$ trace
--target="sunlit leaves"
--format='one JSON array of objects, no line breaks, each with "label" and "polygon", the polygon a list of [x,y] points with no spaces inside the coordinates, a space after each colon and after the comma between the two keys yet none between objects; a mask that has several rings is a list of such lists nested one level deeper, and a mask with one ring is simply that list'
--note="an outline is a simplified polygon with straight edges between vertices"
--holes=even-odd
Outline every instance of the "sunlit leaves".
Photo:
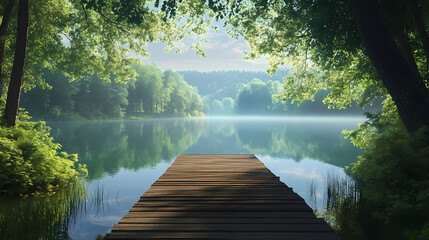
[{"label": "sunlit leaves", "polygon": [[27,122],[23,121],[18,123],[17,127],[12,128],[0,127],[0,163],[2,167],[0,169],[0,195],[19,196],[21,197],[33,194],[46,194],[57,190],[61,187],[63,187],[74,181],[80,173],[84,175],[87,174],[86,168],[80,164],[76,168],[74,165],[77,160],[77,154],[68,154],[64,152],[59,153],[60,145],[52,142],[52,138],[49,134],[49,128],[45,126],[45,122]]},{"label": "sunlit leaves", "polygon": [[378,96],[384,96],[386,92],[379,79],[372,64],[364,53],[354,22],[352,3],[348,1],[332,1],[326,0],[310,1],[304,0],[282,1],[273,0],[269,1],[249,0],[241,2],[240,7],[233,11],[228,7],[223,12],[234,13],[225,19],[227,31],[231,36],[241,36],[247,40],[251,49],[245,56],[250,59],[266,58],[270,66],[267,71],[272,74],[279,66],[286,65],[292,68],[292,74],[286,80],[285,93],[280,95],[283,99],[289,99],[300,102],[313,98],[314,94],[321,89],[330,89],[331,92],[324,101],[331,107],[344,108],[356,102],[361,106],[371,103]]},{"label": "sunlit leaves", "polygon": [[[76,80],[86,74],[97,73],[100,78],[108,82],[112,73],[115,77],[114,81],[123,83],[136,76],[130,65],[136,61],[131,56],[135,54],[143,56],[149,55],[146,48],[148,43],[157,41],[166,42],[171,50],[178,51],[182,46],[181,41],[187,36],[196,36],[207,32],[213,13],[202,1],[184,1],[177,4],[177,13],[167,18],[165,12],[154,7],[154,1],[129,0],[125,1],[109,0],[105,1],[93,0],[52,0],[44,1],[36,0],[31,2],[29,41],[24,88],[29,89],[37,85],[44,85],[41,69],[46,68],[55,71],[60,71],[72,80]],[[6,64],[6,75],[10,74],[13,58],[16,19],[12,19],[11,30],[7,37]],[[202,38],[197,38],[191,47],[200,55],[204,55],[200,45],[206,41]]]},{"label": "sunlit leaves", "polygon": [[172,116],[197,116],[202,115],[203,105],[200,95],[197,93],[196,89],[186,83],[181,75],[170,70],[163,72],[154,65],[133,65],[133,68],[138,75],[135,80],[130,81],[128,85],[128,102],[127,111],[130,116],[134,115],[149,114],[166,114]]}]

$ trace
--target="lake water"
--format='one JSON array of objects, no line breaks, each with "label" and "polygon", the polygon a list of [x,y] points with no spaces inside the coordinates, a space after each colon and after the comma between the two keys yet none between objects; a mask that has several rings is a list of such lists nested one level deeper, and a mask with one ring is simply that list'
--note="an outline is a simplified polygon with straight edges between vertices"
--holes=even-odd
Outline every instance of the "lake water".
[{"label": "lake water", "polygon": [[64,150],[69,153],[78,153],[80,163],[86,164],[89,172],[87,197],[98,201],[89,201],[78,215],[74,224],[69,226],[69,236],[73,239],[95,239],[98,234],[104,234],[128,212],[131,207],[159,176],[161,176],[179,154],[254,154],[277,176],[303,198],[314,209],[324,209],[326,198],[325,190],[327,175],[342,178],[347,178],[343,167],[352,164],[362,152],[343,137],[340,131],[356,129],[358,123],[364,122],[364,118],[342,117],[294,117],[215,118],[123,120],[119,121],[50,122],[54,139],[62,145]]}]

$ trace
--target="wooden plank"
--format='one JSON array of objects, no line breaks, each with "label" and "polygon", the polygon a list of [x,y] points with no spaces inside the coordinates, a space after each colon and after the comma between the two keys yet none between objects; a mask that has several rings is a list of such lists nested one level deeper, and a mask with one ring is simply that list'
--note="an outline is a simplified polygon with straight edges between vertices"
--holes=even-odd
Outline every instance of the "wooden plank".
[{"label": "wooden plank", "polygon": [[181,158],[189,159],[196,158],[201,159],[205,158],[210,159],[214,159],[218,158],[223,159],[238,158],[242,158],[257,159],[254,154],[179,154],[177,157],[177,159],[183,159]]},{"label": "wooden plank", "polygon": [[212,195],[221,196],[236,196],[245,197],[264,196],[268,197],[289,196],[293,194],[289,192],[279,191],[226,191],[220,190],[213,190],[209,191],[201,190],[188,190],[166,191],[152,190],[148,190],[145,194],[148,196],[157,196],[169,194],[174,194],[174,196],[208,196]]},{"label": "wooden plank", "polygon": [[277,232],[252,232],[254,233],[243,232],[239,233],[235,232],[177,232],[173,234],[170,232],[147,232],[143,234],[141,233],[117,233],[106,235],[107,239],[158,239],[156,240],[165,239],[196,239],[200,240],[223,239],[227,240],[236,239],[253,239],[276,240],[339,240],[338,236],[332,232],[291,232],[287,233]]},{"label": "wooden plank", "polygon": [[302,203],[302,199],[298,197],[285,200],[280,200],[260,199],[256,199],[234,200],[204,200],[186,199],[174,200],[168,199],[158,200],[160,199],[154,200],[145,200],[141,199],[137,202],[143,205],[166,205],[173,206],[187,204],[216,204],[220,205],[231,204],[281,204],[298,203],[296,202]]},{"label": "wooden plank", "polygon": [[149,217],[156,218],[162,217],[177,218],[317,218],[312,212],[221,212],[223,211],[216,212],[197,212],[199,211],[191,212],[158,212],[154,211],[152,212],[130,212],[124,216],[127,217],[146,217],[151,218]]},{"label": "wooden plank", "polygon": [[183,207],[190,208],[188,207],[194,208],[198,207],[211,208],[220,208],[225,207],[226,204],[230,208],[276,208],[279,210],[285,207],[293,207],[296,205],[302,205],[306,206],[306,204],[303,204],[301,200],[296,201],[292,201],[270,202],[269,201],[259,202],[214,202],[194,201],[190,202],[186,201],[176,202],[169,201],[165,202],[145,202],[140,201],[136,203],[133,207]]},{"label": "wooden plank", "polygon": [[292,201],[288,203],[228,203],[227,205],[222,203],[221,204],[211,203],[189,203],[183,202],[177,205],[165,203],[159,203],[149,204],[146,202],[138,202],[132,206],[135,208],[151,207],[174,208],[185,208],[216,209],[220,208],[229,209],[247,209],[258,208],[259,210],[254,211],[262,211],[265,209],[271,209],[280,211],[283,209],[294,209],[292,208],[301,209],[308,209],[312,211],[308,206],[300,201]]},{"label": "wooden plank", "polygon": [[299,224],[295,223],[291,224],[283,223],[257,224],[200,224],[198,223],[194,224],[114,224],[112,231],[166,231],[183,232],[192,231],[203,232],[207,231],[212,232],[282,232],[332,232],[332,229],[328,225],[324,224]]},{"label": "wooden plank", "polygon": [[236,207],[228,206],[217,206],[219,207],[213,206],[207,207],[203,206],[193,207],[146,207],[134,206],[129,210],[132,212],[147,212],[156,211],[185,212],[199,211],[212,212],[222,211],[241,212],[266,212],[289,211],[293,211],[298,212],[303,211],[312,212],[311,208],[304,204],[296,204],[294,205],[290,205],[282,206],[281,208],[277,208],[266,205],[267,206],[260,206],[256,209],[255,206],[247,207],[249,206],[241,206],[240,208]]},{"label": "wooden plank", "polygon": [[225,180],[229,179],[248,180],[276,180],[279,178],[278,177],[264,173],[253,173],[245,174],[238,172],[232,172],[228,173],[224,172],[208,172],[202,173],[189,171],[187,172],[182,172],[180,173],[176,172],[172,172],[167,174],[163,174],[160,178],[175,178],[182,179],[180,178],[190,179],[211,178],[215,178],[219,180],[225,179]]},{"label": "wooden plank", "polygon": [[185,176],[182,175],[178,176],[161,176],[157,182],[161,182],[166,181],[166,182],[175,181],[185,182],[186,181],[192,182],[193,181],[216,182],[221,181],[219,182],[234,181],[243,181],[243,183],[252,182],[261,182],[261,183],[265,182],[267,183],[271,181],[274,183],[274,182],[278,183],[279,179],[278,178],[270,177],[252,177],[252,181],[248,181],[249,178],[245,176],[237,176],[233,178],[228,178],[222,177],[222,178],[215,176],[199,176],[201,177],[193,176]]},{"label": "wooden plank", "polygon": [[[261,165],[253,165],[239,167],[239,164],[230,165],[228,164],[205,164],[208,166],[202,165],[204,164],[198,165],[200,164],[196,165],[194,164],[190,163],[187,165],[191,165],[193,166],[179,165],[172,165],[168,170],[172,172],[177,171],[183,172],[184,171],[194,171],[217,172],[222,170],[224,171],[228,171],[240,173],[242,174],[259,173],[269,174],[269,171],[265,166]],[[247,163],[243,163],[242,165],[246,164]],[[169,173],[171,172],[166,172]]]},{"label": "wooden plank", "polygon": [[198,218],[194,217],[187,218],[177,217],[159,217],[155,218],[151,217],[125,217],[119,221],[119,224],[129,224],[156,223],[183,224],[211,224],[215,223],[232,224],[238,224],[236,223],[245,224],[272,224],[284,224],[282,223],[295,224],[299,223],[302,224],[304,223],[309,224],[324,224],[326,223],[323,219],[311,217],[303,218],[245,218],[241,217],[233,218],[212,218],[202,217]]},{"label": "wooden plank", "polygon": [[272,192],[270,191],[290,192],[290,189],[284,185],[259,187],[244,185],[226,185],[222,184],[224,185],[208,185],[210,186],[204,185],[180,185],[180,189],[176,186],[166,185],[156,185],[156,187],[149,188],[153,191],[175,191],[180,190],[178,191],[187,190],[191,190],[212,191],[210,190],[235,191],[243,192],[250,191],[263,191],[263,192],[267,191]]},{"label": "wooden plank", "polygon": [[[289,194],[275,195],[239,195],[225,194],[221,195],[221,194],[216,195],[216,197],[234,199],[285,199],[289,198],[292,196],[297,196],[293,193],[287,193]],[[208,194],[194,195],[186,195],[178,194],[167,196],[162,192],[161,193],[145,194],[144,197],[147,198],[168,198],[172,197],[177,198],[186,198],[191,199],[191,198],[195,199],[208,198],[212,197],[213,195]]]},{"label": "wooden plank", "polygon": [[178,195],[166,196],[167,195],[151,196],[143,195],[139,201],[245,201],[243,200],[250,201],[267,201],[265,202],[274,201],[278,201],[298,199],[303,199],[295,193],[291,193],[290,195],[278,196],[256,196],[250,197],[233,196],[235,195],[229,196],[215,196],[209,195],[203,196],[205,195],[195,196],[176,196]]},{"label": "wooden plank", "polygon": [[119,223],[114,225],[111,233],[107,234],[105,239],[269,239],[319,239],[324,240],[339,239],[323,219],[316,218],[311,209],[302,198],[270,172],[254,155],[179,155],[175,161],[167,170],[141,197]]},{"label": "wooden plank", "polygon": [[173,187],[182,186],[203,186],[208,187],[212,186],[225,187],[239,187],[256,188],[277,187],[281,187],[279,188],[287,187],[286,185],[279,183],[236,183],[232,182],[228,183],[222,182],[218,184],[219,183],[213,182],[183,182],[157,182],[159,183],[155,183],[151,186],[175,186]]}]

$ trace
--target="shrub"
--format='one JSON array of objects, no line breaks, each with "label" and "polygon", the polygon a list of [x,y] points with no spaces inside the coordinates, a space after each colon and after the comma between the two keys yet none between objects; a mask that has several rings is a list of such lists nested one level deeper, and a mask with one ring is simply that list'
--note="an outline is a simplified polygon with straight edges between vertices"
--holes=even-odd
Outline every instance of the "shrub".
[{"label": "shrub", "polygon": [[0,195],[4,195],[24,197],[30,195],[48,194],[54,192],[59,188],[64,186],[76,180],[79,175],[86,175],[86,166],[82,165],[74,166],[77,161],[77,155],[63,152],[59,152],[61,145],[53,142],[53,139],[49,135],[50,128],[46,126],[44,122],[19,121],[15,127],[0,127]]},{"label": "shrub", "polygon": [[407,239],[419,232],[424,235],[427,231],[429,224],[424,225],[429,219],[429,126],[421,127],[418,131],[408,134],[399,118],[392,99],[388,98],[384,103],[383,111],[376,114],[366,114],[369,119],[366,123],[360,125],[358,130],[344,132],[346,136],[350,138],[353,144],[365,149],[364,154],[359,157],[359,161],[353,165],[351,173],[359,187],[360,197],[358,219],[366,233],[374,239]]}]

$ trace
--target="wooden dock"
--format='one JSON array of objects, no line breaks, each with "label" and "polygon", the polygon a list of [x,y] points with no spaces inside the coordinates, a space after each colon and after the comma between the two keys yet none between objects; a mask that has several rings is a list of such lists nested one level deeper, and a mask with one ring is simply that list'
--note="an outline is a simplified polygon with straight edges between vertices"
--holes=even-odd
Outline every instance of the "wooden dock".
[{"label": "wooden dock", "polygon": [[324,220],[316,217],[311,209],[301,197],[283,183],[258,159],[253,155],[179,155],[175,161],[168,169],[149,189],[131,209],[119,223],[114,225],[112,231],[106,235],[105,239],[219,239],[292,239],[296,240],[311,239],[325,240],[339,239],[337,235]]}]

